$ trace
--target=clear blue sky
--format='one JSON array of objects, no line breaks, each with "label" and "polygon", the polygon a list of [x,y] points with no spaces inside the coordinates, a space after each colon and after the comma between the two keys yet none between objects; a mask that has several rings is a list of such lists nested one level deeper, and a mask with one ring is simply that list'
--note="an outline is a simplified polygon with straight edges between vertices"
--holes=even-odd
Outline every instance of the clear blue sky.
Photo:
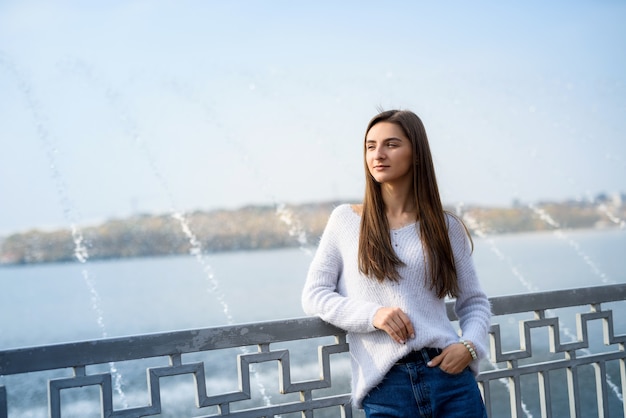
[{"label": "clear blue sky", "polygon": [[545,199],[588,198],[598,193],[626,192],[626,1],[427,2],[329,1],[107,1],[103,2],[4,0],[0,5],[0,235],[27,229],[85,224],[140,212],[156,213],[237,207],[249,204],[295,203],[334,199],[359,199],[363,191],[362,142],[365,125],[378,108],[411,108],[423,118],[429,135],[445,204],[509,205],[514,198],[527,203]]}]

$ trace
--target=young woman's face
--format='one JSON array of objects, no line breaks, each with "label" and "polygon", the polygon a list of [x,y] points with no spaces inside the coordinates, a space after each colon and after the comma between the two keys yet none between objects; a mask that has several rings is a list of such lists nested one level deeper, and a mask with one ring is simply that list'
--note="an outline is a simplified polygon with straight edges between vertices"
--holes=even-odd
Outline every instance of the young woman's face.
[{"label": "young woman's face", "polygon": [[378,183],[382,183],[412,181],[413,159],[413,154],[411,142],[405,135],[403,131],[398,125],[388,122],[379,122],[370,128],[366,136],[365,143],[366,150],[365,155],[367,166],[371,175]]}]

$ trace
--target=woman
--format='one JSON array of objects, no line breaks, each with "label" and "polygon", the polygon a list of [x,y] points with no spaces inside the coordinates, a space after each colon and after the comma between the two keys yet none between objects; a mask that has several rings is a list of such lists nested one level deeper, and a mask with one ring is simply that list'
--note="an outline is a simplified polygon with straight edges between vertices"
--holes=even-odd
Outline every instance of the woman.
[{"label": "woman", "polygon": [[[487,354],[485,342],[490,322],[490,306],[476,276],[471,254],[471,240],[461,220],[443,211],[426,133],[420,118],[410,111],[391,110],[380,113],[371,120],[366,131],[364,146],[366,189],[363,205],[339,205],[332,213],[310,267],[302,296],[303,308],[308,315],[316,315],[348,332],[352,365],[352,398],[355,406],[364,409],[367,417],[486,417],[485,408],[474,375],[478,370],[478,361]],[[462,334],[461,339],[448,319],[444,299],[447,295],[456,299],[455,308]]]}]

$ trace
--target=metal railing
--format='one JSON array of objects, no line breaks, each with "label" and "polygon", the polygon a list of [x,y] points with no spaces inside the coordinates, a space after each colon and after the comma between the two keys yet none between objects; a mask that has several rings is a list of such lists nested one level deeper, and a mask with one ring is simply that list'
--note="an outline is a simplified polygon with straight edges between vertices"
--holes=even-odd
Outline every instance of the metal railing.
[{"label": "metal railing", "polygon": [[[99,417],[179,416],[260,417],[339,417],[351,417],[363,414],[350,406],[347,344],[345,332],[316,318],[296,319],[133,336],[0,351],[0,418],[21,414],[12,412],[32,402],[25,394],[31,390],[47,393],[45,412],[50,417],[83,416],[70,408],[69,403],[86,397],[93,398]],[[491,298],[493,317],[491,331],[491,362],[485,362],[477,379],[491,417],[515,417],[532,416],[553,417],[626,416],[623,399],[626,394],[626,333],[623,329],[626,318],[626,284],[621,284]],[[163,400],[168,392],[166,380],[177,377],[193,377],[193,383],[184,387],[196,397],[190,412],[167,412]],[[141,396],[130,397],[129,385],[120,384],[120,370],[128,370],[135,362],[146,376],[141,387],[131,393],[142,392]],[[42,372],[51,373],[26,384],[17,381]],[[452,304],[448,303],[449,318],[455,322]],[[263,366],[278,365],[278,371],[268,371]],[[132,380],[136,373],[129,371],[125,378]],[[310,362],[317,351],[317,364]],[[33,390],[35,383],[45,387]],[[600,323],[599,333],[593,326]],[[237,370],[227,368],[232,363]]]}]

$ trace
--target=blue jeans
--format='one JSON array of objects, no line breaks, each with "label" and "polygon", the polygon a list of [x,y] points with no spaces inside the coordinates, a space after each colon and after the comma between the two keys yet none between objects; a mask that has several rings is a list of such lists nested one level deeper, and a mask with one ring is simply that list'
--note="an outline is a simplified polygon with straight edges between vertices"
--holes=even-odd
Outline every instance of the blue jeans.
[{"label": "blue jeans", "polygon": [[469,368],[456,375],[448,374],[437,367],[429,368],[424,361],[418,361],[394,365],[382,382],[367,395],[363,401],[363,407],[367,418],[487,418],[485,407],[477,384],[473,374]]}]

